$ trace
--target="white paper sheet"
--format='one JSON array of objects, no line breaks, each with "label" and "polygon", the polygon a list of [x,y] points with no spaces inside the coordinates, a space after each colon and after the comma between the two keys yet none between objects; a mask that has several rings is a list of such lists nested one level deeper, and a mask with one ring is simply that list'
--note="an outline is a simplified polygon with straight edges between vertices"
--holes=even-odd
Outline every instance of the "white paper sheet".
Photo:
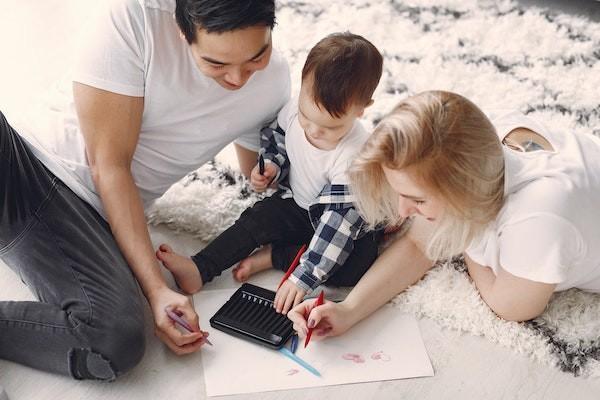
[{"label": "white paper sheet", "polygon": [[196,310],[200,316],[202,329],[210,331],[210,339],[214,346],[204,346],[201,352],[207,395],[214,396],[333,385],[399,379],[414,377],[433,376],[433,369],[425,349],[416,320],[413,316],[400,313],[398,309],[386,306],[342,336],[321,341],[311,341],[306,350],[301,342],[296,354],[319,371],[323,377],[318,378],[293,361],[276,351],[230,335],[209,327],[209,320],[234,292],[234,290],[214,290],[200,293],[194,296]]}]

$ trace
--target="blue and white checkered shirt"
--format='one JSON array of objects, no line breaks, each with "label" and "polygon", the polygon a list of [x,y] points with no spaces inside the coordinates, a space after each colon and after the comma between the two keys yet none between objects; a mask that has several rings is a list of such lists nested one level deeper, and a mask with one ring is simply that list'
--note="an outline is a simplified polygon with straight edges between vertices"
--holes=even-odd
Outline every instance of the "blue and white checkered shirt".
[{"label": "blue and white checkered shirt", "polygon": [[[315,231],[307,250],[300,259],[300,264],[288,279],[308,293],[327,280],[339,267],[344,264],[354,248],[354,241],[366,233],[364,221],[355,208],[353,203],[354,199],[347,184],[340,184],[330,183],[323,188],[315,202],[309,206],[309,216]],[[284,198],[292,198],[293,194],[288,183],[290,165],[285,146],[285,131],[278,125],[275,129],[268,127],[261,130],[261,146],[260,153],[267,162],[272,162],[280,168],[275,180],[280,188],[279,194]]]}]

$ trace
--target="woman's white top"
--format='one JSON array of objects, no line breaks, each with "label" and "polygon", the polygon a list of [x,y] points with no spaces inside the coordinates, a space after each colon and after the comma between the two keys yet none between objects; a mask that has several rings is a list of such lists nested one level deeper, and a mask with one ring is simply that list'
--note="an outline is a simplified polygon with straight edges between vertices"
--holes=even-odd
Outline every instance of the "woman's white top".
[{"label": "woman's white top", "polygon": [[471,243],[466,252],[475,262],[492,268],[496,276],[501,268],[515,276],[529,280],[557,285],[555,290],[560,291],[574,287],[593,292],[600,292],[600,139],[590,134],[586,135],[563,132],[554,132],[536,121],[518,112],[500,112],[491,118],[501,141],[514,129],[522,127],[542,135],[552,145],[553,151],[540,150],[529,152],[517,152],[503,145],[505,160],[505,202],[498,216],[481,237]]}]

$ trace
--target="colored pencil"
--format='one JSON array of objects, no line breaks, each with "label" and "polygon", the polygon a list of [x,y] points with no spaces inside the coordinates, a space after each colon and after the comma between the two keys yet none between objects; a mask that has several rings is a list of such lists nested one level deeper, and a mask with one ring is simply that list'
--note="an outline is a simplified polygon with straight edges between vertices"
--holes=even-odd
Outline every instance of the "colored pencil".
[{"label": "colored pencil", "polygon": [[260,175],[264,175],[265,169],[265,161],[263,156],[262,153],[259,157],[259,171]]},{"label": "colored pencil", "polygon": [[307,247],[305,243],[299,250],[294,259],[290,265],[287,271],[280,282],[278,286],[278,290],[281,286],[289,277],[294,271],[298,265],[300,259],[302,255],[306,250]]},{"label": "colored pencil", "polygon": [[[324,293],[325,292],[321,291],[313,307],[313,309],[323,304],[324,300]],[[308,330],[305,341],[304,346],[306,348],[310,340],[314,328],[308,328]]]},{"label": "colored pencil", "polygon": [[[170,309],[166,308],[168,309],[165,310],[169,318],[174,322],[186,330],[190,333],[194,333],[193,329],[185,319],[178,315]],[[213,345],[205,336],[204,340],[205,340],[207,344],[213,346]]]},{"label": "colored pencil", "polygon": [[285,347],[283,347],[279,349],[280,353],[299,364],[301,366],[306,369],[313,374],[318,377],[321,377],[321,374],[313,367],[312,366]]}]

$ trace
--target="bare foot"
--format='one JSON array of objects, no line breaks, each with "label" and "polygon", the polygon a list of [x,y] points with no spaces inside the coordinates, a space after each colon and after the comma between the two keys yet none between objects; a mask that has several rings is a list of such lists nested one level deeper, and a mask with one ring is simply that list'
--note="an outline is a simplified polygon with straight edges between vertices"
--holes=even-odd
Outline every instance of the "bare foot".
[{"label": "bare foot", "polygon": [[192,294],[198,292],[202,287],[203,283],[200,274],[196,265],[190,258],[175,253],[171,247],[165,244],[161,244],[156,252],[156,256],[168,270],[172,273],[177,284],[185,293]]},{"label": "bare foot", "polygon": [[266,245],[250,256],[244,259],[232,270],[233,278],[239,282],[244,282],[248,280],[250,276],[254,275],[256,273],[267,269],[272,268],[271,250],[272,250],[270,245]]}]

